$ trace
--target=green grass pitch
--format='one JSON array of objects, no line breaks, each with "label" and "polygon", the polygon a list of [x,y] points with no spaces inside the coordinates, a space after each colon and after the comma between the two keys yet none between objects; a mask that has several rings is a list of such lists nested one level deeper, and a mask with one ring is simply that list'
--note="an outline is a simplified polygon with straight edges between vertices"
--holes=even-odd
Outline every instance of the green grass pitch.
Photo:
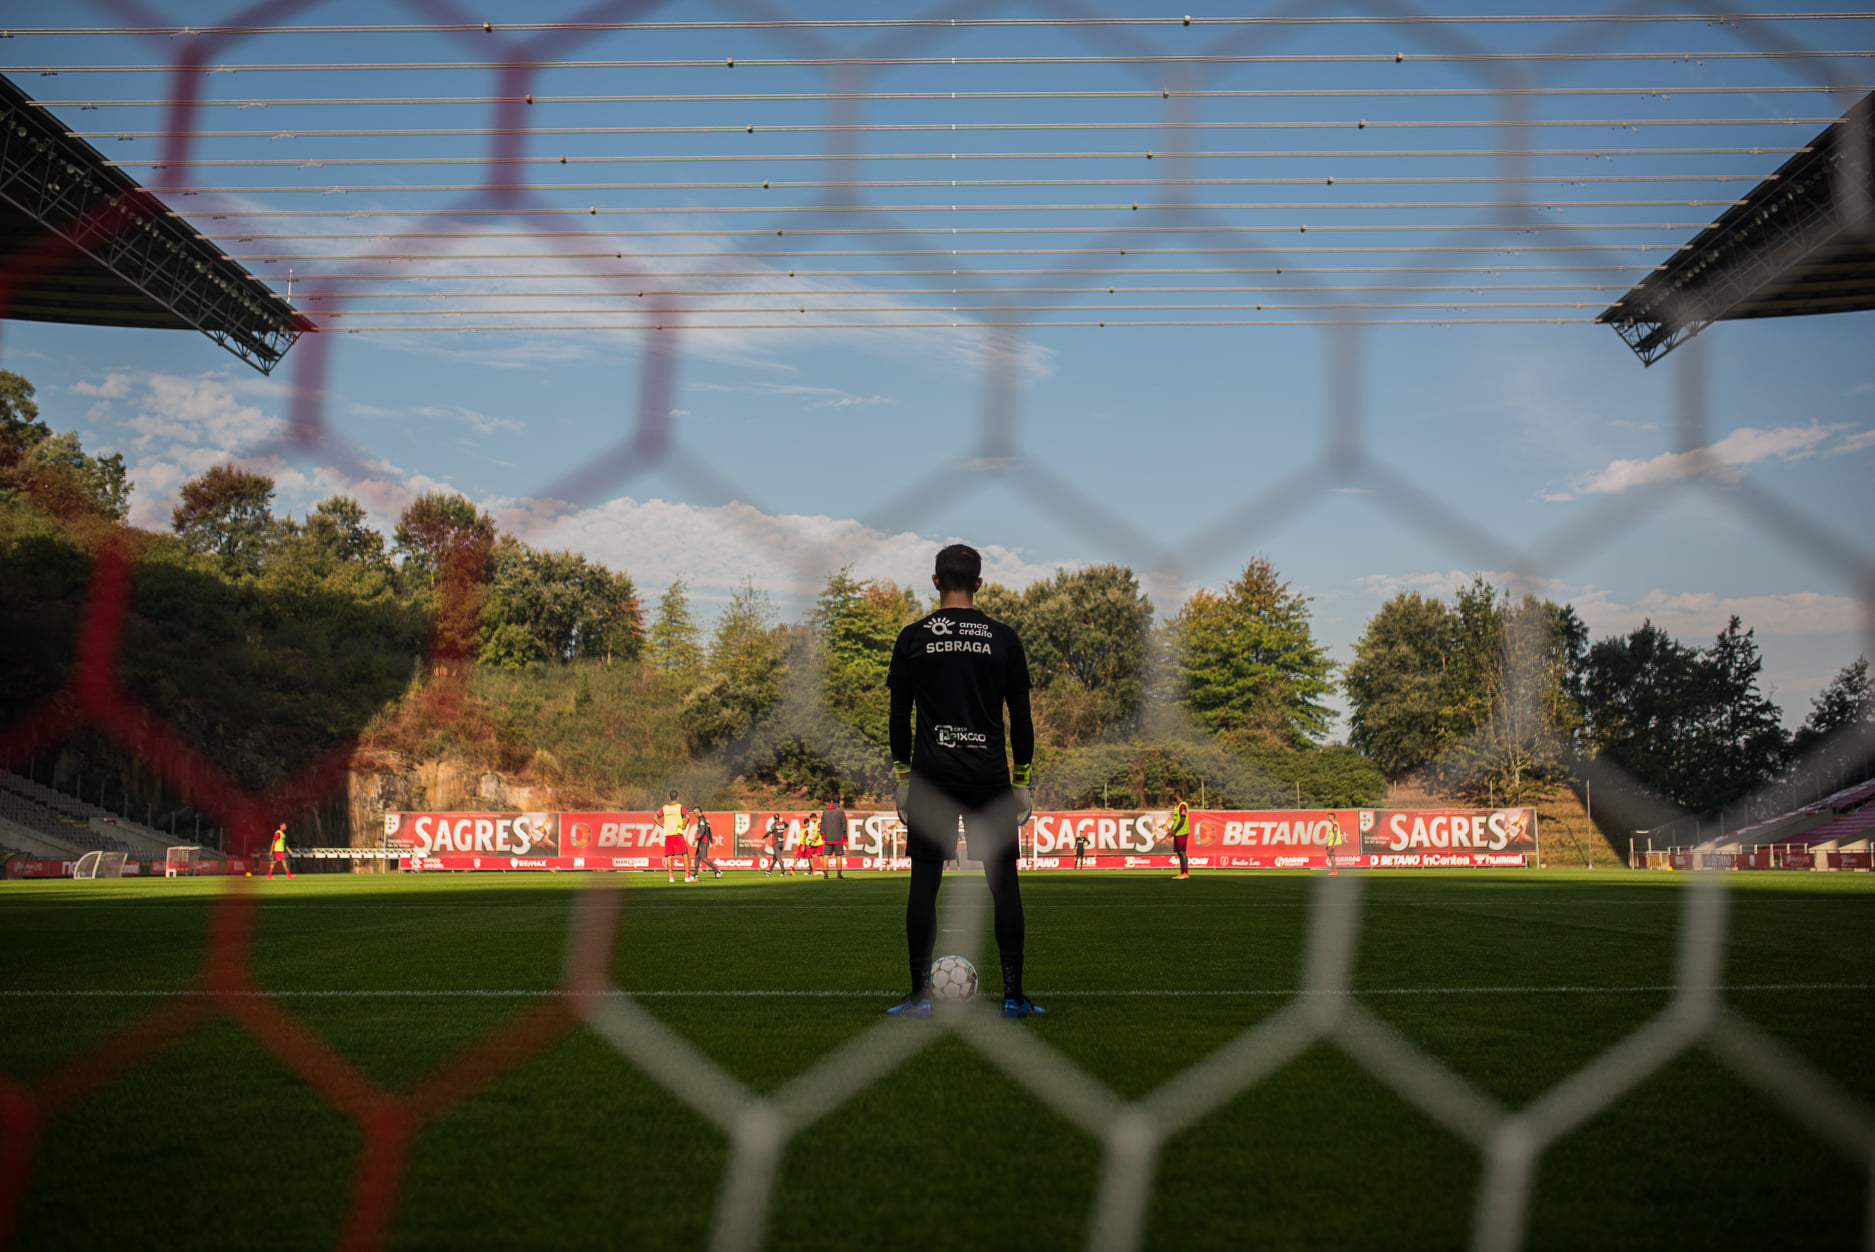
[{"label": "green grass pitch", "polygon": [[[1367,873],[1355,980],[1369,1006],[1425,1051],[1510,1108],[1534,1099],[1633,1032],[1668,1002],[1687,876],[1664,873]],[[43,1129],[14,1238],[20,1248],[330,1248],[339,1239],[360,1142],[350,1123],[242,1030],[220,1017]],[[413,1146],[392,1239],[395,1247],[702,1247],[727,1156],[720,1133],[583,1030],[552,1046],[424,1130]],[[956,1040],[945,1036],[789,1143],[765,1245],[774,1248],[1078,1248],[1085,1243],[1102,1156],[1094,1143]],[[1050,1016],[1019,1024],[1126,1098],[1143,1095],[1277,1010],[1295,987],[1317,879],[1302,873],[1100,874],[1026,875],[1029,988]],[[537,991],[555,986],[581,876],[312,876],[265,884],[251,968],[293,1015],[381,1085],[400,1089],[525,1005],[521,996],[305,993]],[[1149,1248],[1449,1248],[1466,1244],[1481,1164],[1476,1151],[1428,1121],[1342,1053],[1320,1044],[1168,1143],[1152,1193]],[[1846,1159],[1697,1048],[1677,1058],[1543,1156],[1526,1242],[1531,1248],[1859,1247],[1869,1218],[1869,1162]],[[754,1089],[772,1090],[875,1021],[903,981],[903,876],[861,873],[842,883],[741,875],[674,888],[648,874],[627,884],[616,981],[698,1049]],[[218,880],[13,883],[0,887],[0,1074],[27,1085],[153,1001],[128,994],[183,986],[199,969]],[[1875,1104],[1867,1041],[1875,1036],[1875,876],[1765,873],[1731,877],[1726,1000],[1805,1057],[1864,1110]],[[718,994],[766,990],[855,993],[765,997]],[[1000,986],[992,955],[981,961],[988,993]]]}]

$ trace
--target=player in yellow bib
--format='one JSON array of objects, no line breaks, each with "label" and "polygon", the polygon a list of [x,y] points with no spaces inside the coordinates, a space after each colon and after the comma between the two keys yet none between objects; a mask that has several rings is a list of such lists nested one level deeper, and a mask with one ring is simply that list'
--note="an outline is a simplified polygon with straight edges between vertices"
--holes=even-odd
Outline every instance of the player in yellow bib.
[{"label": "player in yellow bib", "polygon": [[1327,866],[1331,875],[1338,874],[1336,859],[1337,849],[1345,843],[1345,835],[1339,824],[1337,816],[1331,813],[1329,820],[1329,829],[1325,838]]},{"label": "player in yellow bib", "polygon": [[281,869],[289,879],[296,878],[287,861],[286,825],[282,823],[277,829],[271,840],[271,863],[266,877],[271,881],[275,868]]},{"label": "player in yellow bib", "polygon": [[809,878],[817,872],[824,878],[825,874],[824,862],[821,860],[825,842],[821,827],[821,819],[819,814],[810,814],[805,825],[802,850],[809,860]]},{"label": "player in yellow bib", "polygon": [[[688,815],[684,805],[679,802],[677,790],[671,789],[668,793],[668,802],[659,808],[657,816],[663,835],[663,864],[670,882],[675,883],[674,866],[683,864],[687,858],[688,843],[684,834]],[[690,880],[687,873],[686,881]]]},{"label": "player in yellow bib", "polygon": [[1189,806],[1182,796],[1175,796],[1175,806],[1171,815],[1169,832],[1172,840],[1173,848],[1179,862],[1179,872],[1174,876],[1178,879],[1189,879],[1188,849],[1190,830]]}]

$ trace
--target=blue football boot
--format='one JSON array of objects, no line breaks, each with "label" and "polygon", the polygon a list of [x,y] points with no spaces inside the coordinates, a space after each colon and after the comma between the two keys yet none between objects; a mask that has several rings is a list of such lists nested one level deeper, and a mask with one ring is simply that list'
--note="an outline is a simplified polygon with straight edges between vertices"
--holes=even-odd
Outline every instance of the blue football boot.
[{"label": "blue football boot", "polygon": [[1001,1014],[1004,1018],[1018,1018],[1046,1016],[1046,1010],[1036,1004],[1026,996],[1021,998],[1007,998],[1003,1000]]},{"label": "blue football boot", "polygon": [[933,1010],[931,996],[927,993],[914,993],[906,996],[902,1001],[889,1007],[886,1011],[888,1015],[922,1018],[931,1018]]}]

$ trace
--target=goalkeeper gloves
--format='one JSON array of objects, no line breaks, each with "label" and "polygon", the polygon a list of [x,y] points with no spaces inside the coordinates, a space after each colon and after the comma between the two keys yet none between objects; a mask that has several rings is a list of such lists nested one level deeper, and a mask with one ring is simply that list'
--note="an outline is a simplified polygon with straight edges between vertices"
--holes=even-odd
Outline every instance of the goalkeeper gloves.
[{"label": "goalkeeper gloves", "polygon": [[1028,821],[1033,815],[1033,801],[1031,788],[1033,764],[1023,764],[1015,767],[1012,781],[1017,813],[1016,818],[1018,826]]},{"label": "goalkeeper gloves", "polygon": [[894,799],[896,811],[899,821],[909,829],[908,811],[909,807],[911,768],[908,763],[893,761],[893,772],[895,783]]}]

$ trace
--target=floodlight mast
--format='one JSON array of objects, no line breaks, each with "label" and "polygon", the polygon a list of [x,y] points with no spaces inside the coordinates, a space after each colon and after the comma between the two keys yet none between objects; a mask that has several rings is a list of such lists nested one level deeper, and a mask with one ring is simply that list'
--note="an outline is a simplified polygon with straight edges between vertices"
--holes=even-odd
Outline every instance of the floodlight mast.
[{"label": "floodlight mast", "polygon": [[10,254],[0,261],[1,315],[9,319],[198,330],[266,375],[312,322],[166,207],[160,199],[113,166],[89,143],[67,135],[55,117],[0,74],[0,229]]},{"label": "floodlight mast", "polygon": [[1650,365],[1715,321],[1856,311],[1875,308],[1875,94],[1870,94],[1699,235],[1596,320],[1612,325],[1644,364]]}]

